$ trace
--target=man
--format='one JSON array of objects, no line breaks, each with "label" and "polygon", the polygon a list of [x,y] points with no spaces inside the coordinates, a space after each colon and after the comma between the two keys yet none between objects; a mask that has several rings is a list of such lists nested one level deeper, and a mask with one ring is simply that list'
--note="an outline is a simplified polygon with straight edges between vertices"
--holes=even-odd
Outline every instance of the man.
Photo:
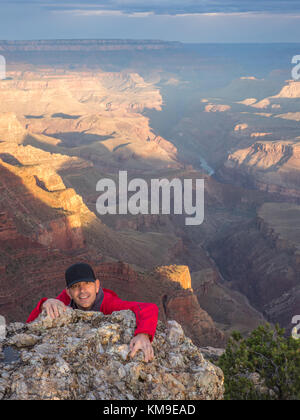
[{"label": "man", "polygon": [[130,309],[135,313],[137,326],[133,338],[130,343],[131,355],[132,359],[138,350],[142,350],[144,354],[144,358],[145,362],[151,361],[155,355],[151,344],[155,334],[158,317],[158,309],[157,305],[150,303],[123,301],[113,291],[100,287],[100,281],[96,278],[93,270],[88,264],[82,263],[77,263],[68,268],[65,274],[66,284],[66,289],[55,299],[50,299],[44,298],[40,300],[37,306],[32,312],[27,320],[27,323],[32,322],[40,314],[42,310],[46,310],[48,315],[53,318],[59,317],[61,312],[65,311],[67,306],[75,309],[95,311],[100,311],[106,315],[110,314],[115,311],[125,310]]}]

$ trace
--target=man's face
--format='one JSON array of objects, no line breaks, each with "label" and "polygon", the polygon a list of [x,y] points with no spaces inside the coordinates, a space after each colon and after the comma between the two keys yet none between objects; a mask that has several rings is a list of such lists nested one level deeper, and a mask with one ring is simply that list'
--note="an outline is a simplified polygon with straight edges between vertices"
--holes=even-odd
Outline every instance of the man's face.
[{"label": "man's face", "polygon": [[93,305],[100,287],[100,283],[98,279],[94,282],[80,282],[76,283],[69,288],[66,289],[67,293],[71,299],[73,299],[79,308],[83,310],[90,310]]}]

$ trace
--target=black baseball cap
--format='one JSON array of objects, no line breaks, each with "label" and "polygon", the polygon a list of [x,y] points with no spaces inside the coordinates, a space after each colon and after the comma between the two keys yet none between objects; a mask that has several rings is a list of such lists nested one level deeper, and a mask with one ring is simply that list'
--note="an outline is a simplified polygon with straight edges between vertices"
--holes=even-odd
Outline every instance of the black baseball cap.
[{"label": "black baseball cap", "polygon": [[67,288],[71,287],[74,284],[80,282],[95,282],[96,278],[93,270],[90,265],[89,265],[85,263],[76,263],[67,269],[65,275],[66,282]]}]

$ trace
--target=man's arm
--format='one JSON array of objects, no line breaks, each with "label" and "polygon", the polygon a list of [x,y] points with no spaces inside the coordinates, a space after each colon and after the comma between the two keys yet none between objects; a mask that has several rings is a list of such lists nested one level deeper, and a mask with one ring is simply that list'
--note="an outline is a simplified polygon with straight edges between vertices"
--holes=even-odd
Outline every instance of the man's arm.
[{"label": "man's arm", "polygon": [[33,310],[29,316],[26,322],[29,323],[36,319],[38,317],[42,310],[42,306],[45,301],[47,301],[47,298],[42,298],[38,303],[36,307]]},{"label": "man's arm", "polygon": [[126,310],[131,310],[135,313],[136,319],[136,329],[133,336],[140,334],[147,334],[151,343],[154,337],[157,325],[158,319],[158,314],[159,310],[157,305],[152,303],[137,302],[131,301],[125,301],[120,299],[116,294],[112,295],[110,293],[106,293],[100,310],[106,315],[110,314],[115,311]]},{"label": "man's arm", "polygon": [[47,311],[47,312],[50,316],[58,314],[57,313],[58,307],[65,308],[61,305],[63,304],[67,306],[70,302],[70,299],[65,290],[63,290],[63,292],[58,295],[56,299],[54,299],[42,298],[34,309],[29,316],[26,322],[29,323],[33,321],[37,318],[44,308],[45,306]]},{"label": "man's arm", "polygon": [[134,337],[130,343],[131,354],[130,355],[133,359],[138,350],[142,350],[144,354],[144,358],[145,362],[151,361],[154,356],[154,352],[151,343],[153,340],[155,334],[158,318],[158,306],[152,303],[122,301],[115,293],[113,294],[107,293],[100,309],[104,314],[108,315],[115,311],[126,310],[132,310],[136,316],[136,329],[134,333]]}]

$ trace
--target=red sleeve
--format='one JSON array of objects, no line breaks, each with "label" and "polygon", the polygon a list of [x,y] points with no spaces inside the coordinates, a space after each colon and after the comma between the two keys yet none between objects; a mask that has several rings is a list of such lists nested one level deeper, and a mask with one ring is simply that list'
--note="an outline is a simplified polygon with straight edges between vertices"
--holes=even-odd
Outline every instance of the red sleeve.
[{"label": "red sleeve", "polygon": [[61,301],[67,306],[69,305],[71,300],[67,293],[66,292],[65,288],[56,298],[57,299]]},{"label": "red sleeve", "polygon": [[26,322],[26,323],[30,323],[31,322],[38,317],[38,316],[41,312],[41,307],[43,303],[48,299],[46,298],[42,298],[38,303],[36,307],[31,313],[28,318]]},{"label": "red sleeve", "polygon": [[158,312],[159,310],[157,305],[152,303],[135,302],[129,301],[124,301],[120,299],[116,294],[112,295],[109,293],[105,293],[105,297],[101,306],[101,311],[106,315],[108,315],[115,311],[126,310],[131,310],[135,313],[136,319],[136,329],[134,335],[135,336],[140,333],[144,333],[149,335],[150,341],[152,342],[154,337],[157,325],[158,317]]},{"label": "red sleeve", "polygon": [[[48,299],[46,298],[42,298],[38,303],[35,309],[32,311],[27,320],[26,323],[30,323],[31,322],[37,318],[41,312],[42,308],[41,308],[43,303]],[[70,301],[70,297],[67,294],[65,290],[62,290],[64,291],[55,298],[61,301],[66,305],[69,305]]]}]

